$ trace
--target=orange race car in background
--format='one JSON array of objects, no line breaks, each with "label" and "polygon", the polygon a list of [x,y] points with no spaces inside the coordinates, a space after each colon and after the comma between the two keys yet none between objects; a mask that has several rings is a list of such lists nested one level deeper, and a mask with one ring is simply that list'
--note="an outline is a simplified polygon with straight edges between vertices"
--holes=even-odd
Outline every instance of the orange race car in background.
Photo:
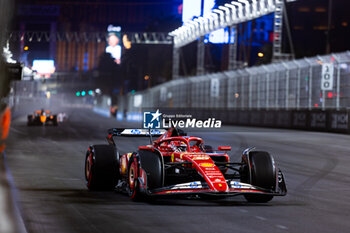
[{"label": "orange race car in background", "polygon": [[51,111],[44,111],[44,109],[36,111],[31,115],[28,115],[27,125],[30,126],[46,125],[50,125],[57,126],[58,124],[57,119],[57,115],[53,115],[52,116]]}]

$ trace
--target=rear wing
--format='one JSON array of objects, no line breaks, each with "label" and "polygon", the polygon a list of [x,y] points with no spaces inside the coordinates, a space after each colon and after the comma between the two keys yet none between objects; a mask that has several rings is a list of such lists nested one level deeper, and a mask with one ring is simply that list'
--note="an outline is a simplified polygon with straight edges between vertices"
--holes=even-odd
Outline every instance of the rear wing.
[{"label": "rear wing", "polygon": [[108,134],[112,136],[160,136],[166,132],[168,130],[162,129],[130,129],[114,128],[110,128],[112,129],[108,129]]},{"label": "rear wing", "polygon": [[136,137],[141,136],[149,136],[150,138],[150,142],[152,145],[152,136],[160,136],[164,134],[167,130],[163,129],[134,129],[114,128],[110,128],[112,129],[108,129],[108,133],[107,140],[109,144],[115,145],[115,143],[113,137],[116,136],[131,136]]}]

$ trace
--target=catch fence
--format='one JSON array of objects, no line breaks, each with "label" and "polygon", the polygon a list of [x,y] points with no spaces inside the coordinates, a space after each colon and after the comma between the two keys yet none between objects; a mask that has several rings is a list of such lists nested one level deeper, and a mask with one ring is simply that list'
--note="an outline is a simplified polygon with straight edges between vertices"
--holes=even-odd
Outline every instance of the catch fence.
[{"label": "catch fence", "polygon": [[237,70],[179,79],[171,81],[143,91],[128,95],[119,102],[119,109],[125,112],[140,112],[144,109],[164,108],[185,109],[258,110],[312,110],[316,109],[327,110],[334,110],[347,109],[350,105],[350,51],[340,53],[265,65]]}]

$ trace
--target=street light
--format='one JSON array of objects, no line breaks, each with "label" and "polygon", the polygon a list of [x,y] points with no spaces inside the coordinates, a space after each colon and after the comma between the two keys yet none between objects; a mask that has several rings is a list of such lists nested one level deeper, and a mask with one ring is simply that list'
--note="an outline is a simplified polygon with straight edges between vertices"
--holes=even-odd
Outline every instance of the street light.
[{"label": "street light", "polygon": [[260,0],[260,4],[259,11],[261,14],[265,13],[267,11],[267,7],[265,7],[265,2],[268,0]]},{"label": "street light", "polygon": [[231,9],[231,14],[232,24],[236,23],[237,21],[237,11],[236,6],[235,6],[231,4],[227,3],[226,5],[225,3],[225,6]]},{"label": "street light", "polygon": [[194,20],[189,23],[191,24],[194,31],[193,35],[192,36],[196,38],[200,36],[200,23],[198,21]]},{"label": "street light", "polygon": [[237,2],[233,1],[232,0],[231,4],[237,6],[238,8],[238,17],[239,21],[243,21],[244,19],[243,8],[242,3]]},{"label": "street light", "polygon": [[210,23],[211,23],[211,30],[214,30],[218,28],[219,26],[219,18],[218,14],[214,13],[212,13],[209,15],[209,19],[210,18],[212,19]]},{"label": "street light", "polygon": [[210,28],[210,22],[211,22],[210,18],[204,18],[204,19],[203,23],[204,21],[205,34],[209,33],[211,29]]},{"label": "street light", "polygon": [[183,27],[182,39],[185,40],[186,38],[190,38],[191,36],[191,29],[189,25],[187,24],[189,23],[185,23],[182,27]]},{"label": "street light", "polygon": [[190,31],[191,31],[189,36],[193,39],[197,37],[197,31],[200,31],[198,30],[197,29],[197,23],[193,21],[189,21],[188,25],[190,29]]},{"label": "street light", "polygon": [[252,11],[253,17],[256,17],[260,15],[260,12],[258,11],[257,4],[257,0],[252,0]]},{"label": "street light", "polygon": [[238,0],[239,2],[245,4],[245,16],[249,18],[251,17],[250,3],[246,0]]},{"label": "street light", "polygon": [[225,19],[224,17],[225,15],[223,11],[219,9],[214,9],[213,12],[219,14],[220,16],[220,22],[219,27],[224,27],[225,25]]},{"label": "street light", "polygon": [[204,35],[206,30],[205,29],[205,21],[206,21],[203,17],[199,17],[193,20],[199,24],[199,29],[200,35]]},{"label": "street light", "polygon": [[223,10],[224,12],[225,10],[225,21],[226,25],[230,25],[230,20],[231,22],[230,17],[230,8],[229,8],[225,6],[219,6],[219,9]]}]

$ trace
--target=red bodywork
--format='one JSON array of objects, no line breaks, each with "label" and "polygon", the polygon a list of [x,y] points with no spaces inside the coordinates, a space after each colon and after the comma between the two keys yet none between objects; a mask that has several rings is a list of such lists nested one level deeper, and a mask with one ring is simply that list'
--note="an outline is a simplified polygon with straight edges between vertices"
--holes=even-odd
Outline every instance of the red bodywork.
[{"label": "red bodywork", "polygon": [[[157,139],[153,141],[152,145],[140,146],[138,150],[147,150],[160,153],[163,158],[164,164],[171,166],[175,164],[192,169],[195,169],[202,179],[184,183],[174,184],[151,190],[147,190],[147,183],[146,172],[140,167],[137,175],[140,180],[140,188],[149,195],[169,195],[182,194],[186,195],[195,194],[222,195],[236,195],[244,193],[257,193],[277,195],[286,195],[278,192],[273,192],[245,183],[235,180],[227,178],[226,173],[228,169],[224,167],[218,167],[219,163],[227,165],[235,163],[230,163],[227,152],[232,148],[228,146],[220,146],[216,152],[208,153],[203,146],[203,141],[201,138],[189,136],[182,136],[174,135],[174,129],[169,129]],[[120,157],[120,174],[125,177],[127,174],[128,162],[133,153],[127,153]]]}]

